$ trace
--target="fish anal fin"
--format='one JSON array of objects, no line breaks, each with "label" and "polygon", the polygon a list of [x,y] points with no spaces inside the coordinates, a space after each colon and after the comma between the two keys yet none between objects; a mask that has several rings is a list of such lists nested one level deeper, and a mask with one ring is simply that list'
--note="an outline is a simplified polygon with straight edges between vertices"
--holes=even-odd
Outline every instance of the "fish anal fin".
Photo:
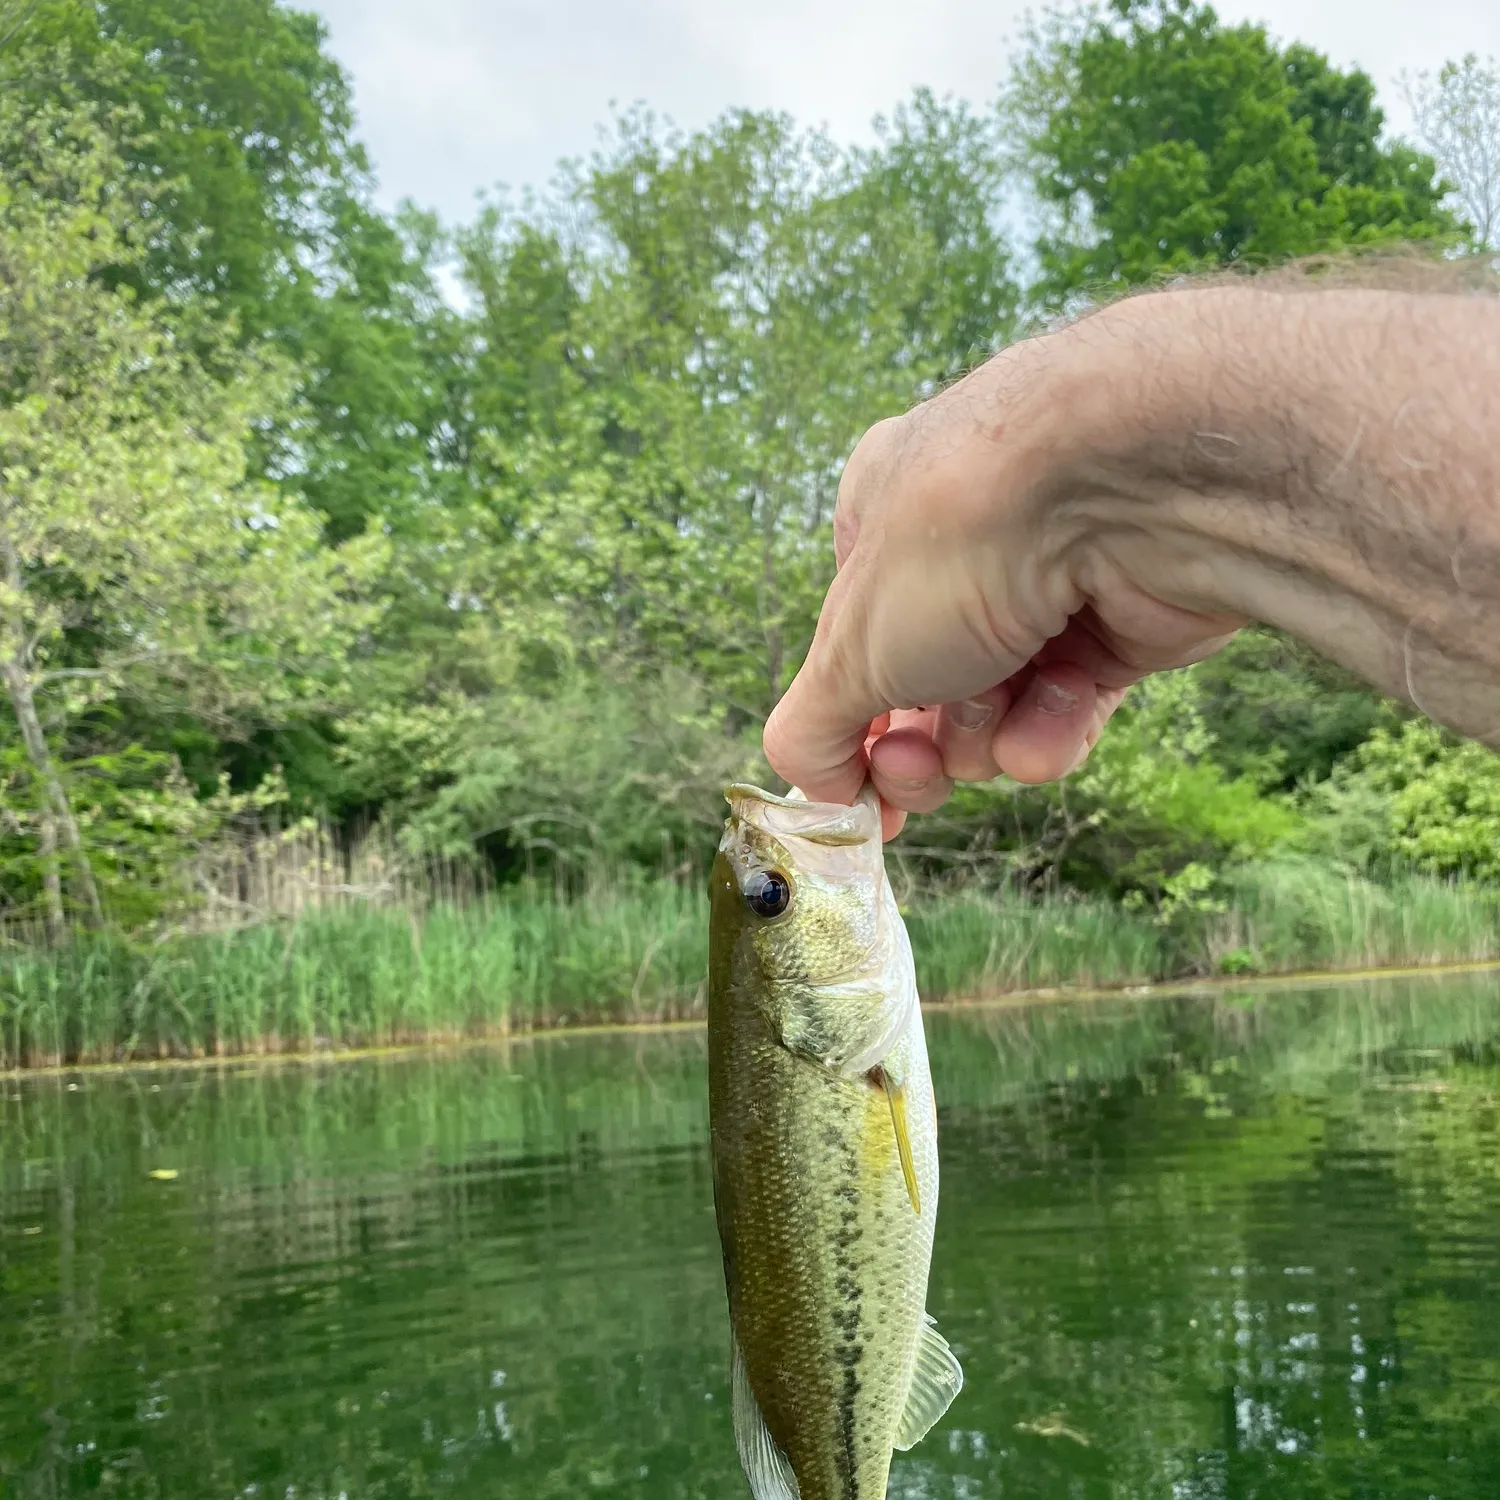
[{"label": "fish anal fin", "polygon": [[747,1367],[736,1337],[732,1354],[732,1412],[734,1433],[741,1466],[755,1500],[800,1500],[800,1491],[790,1462],[768,1430],[751,1386]]},{"label": "fish anal fin", "polygon": [[956,1357],[929,1315],[925,1315],[911,1386],[893,1446],[900,1451],[908,1450],[921,1440],[947,1411],[963,1386],[963,1372]]}]

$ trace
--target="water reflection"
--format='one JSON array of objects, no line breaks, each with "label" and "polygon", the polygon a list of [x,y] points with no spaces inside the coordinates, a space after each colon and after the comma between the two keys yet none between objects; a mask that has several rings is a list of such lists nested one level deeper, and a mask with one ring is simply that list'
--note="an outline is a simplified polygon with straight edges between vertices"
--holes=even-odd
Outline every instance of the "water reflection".
[{"label": "water reflection", "polygon": [[[703,1038],[694,1032],[553,1039],[479,1051],[352,1063],[0,1081],[0,1495],[484,1496],[715,1499],[742,1494],[727,1417],[725,1318],[704,1141]],[[964,1360],[970,1383],[948,1420],[893,1472],[898,1500],[974,1497],[1476,1497],[1500,1494],[1500,986],[1490,978],[962,1013],[931,1018],[945,1173],[932,1308]]]}]

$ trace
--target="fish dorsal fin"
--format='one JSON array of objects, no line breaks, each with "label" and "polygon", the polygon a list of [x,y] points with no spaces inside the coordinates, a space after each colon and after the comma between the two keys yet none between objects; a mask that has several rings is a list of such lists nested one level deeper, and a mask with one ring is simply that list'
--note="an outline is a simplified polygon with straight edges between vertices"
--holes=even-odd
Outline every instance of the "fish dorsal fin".
[{"label": "fish dorsal fin", "polygon": [[751,1386],[745,1361],[736,1337],[733,1344],[732,1361],[732,1411],[734,1434],[741,1465],[755,1500],[800,1500],[800,1492],[791,1464],[768,1430]]},{"label": "fish dorsal fin", "polygon": [[911,1386],[894,1445],[900,1451],[908,1450],[921,1440],[946,1412],[963,1387],[963,1373],[957,1359],[930,1316],[924,1314],[924,1324],[920,1338]]}]

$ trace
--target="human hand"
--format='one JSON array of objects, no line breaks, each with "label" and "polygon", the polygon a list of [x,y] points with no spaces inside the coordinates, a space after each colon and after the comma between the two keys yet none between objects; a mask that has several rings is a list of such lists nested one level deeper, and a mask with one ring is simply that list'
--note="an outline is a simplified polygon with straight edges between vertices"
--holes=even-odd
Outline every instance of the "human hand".
[{"label": "human hand", "polygon": [[851,801],[868,773],[883,799],[887,837],[899,830],[907,812],[930,812],[942,803],[956,780],[985,781],[1002,774],[1020,782],[1041,784],[1079,767],[1130,685],[1151,671],[1184,665],[1217,649],[1244,620],[1229,613],[1183,607],[1162,594],[1159,569],[1148,583],[1140,577],[1138,539],[1077,523],[1092,496],[1075,479],[1059,494],[1058,421],[1043,408],[1072,383],[1070,333],[1015,347],[923,407],[871,429],[850,458],[839,491],[834,528],[837,569],[808,659],[766,727],[767,755],[779,773],[819,800]]},{"label": "human hand", "polygon": [[[869,431],[846,466],[834,521],[837,570],[806,662],[766,725],[765,752],[776,771],[818,800],[852,801],[868,774],[882,796],[888,838],[910,813],[938,808],[956,780],[1046,782],[1076,769],[1135,680],[1206,657],[1252,617],[1292,630],[1389,691],[1403,692],[1398,653],[1410,654],[1412,594],[1443,569],[1444,506],[1413,493],[1410,458],[1373,440],[1351,449],[1347,433],[1398,429],[1422,380],[1422,329],[1432,327],[1454,369],[1455,404],[1489,372],[1480,331],[1476,371],[1453,359],[1459,320],[1486,316],[1446,298],[1411,309],[1410,361],[1376,360],[1392,301],[1184,291],[1127,301],[1060,333],[1013,347],[932,401]],[[1459,683],[1436,632],[1431,668],[1454,702],[1446,720],[1458,727],[1479,696]],[[1471,442],[1453,451],[1472,465],[1495,455]],[[1350,365],[1372,372],[1364,387],[1351,379]],[[1495,667],[1480,671],[1493,699]]]}]

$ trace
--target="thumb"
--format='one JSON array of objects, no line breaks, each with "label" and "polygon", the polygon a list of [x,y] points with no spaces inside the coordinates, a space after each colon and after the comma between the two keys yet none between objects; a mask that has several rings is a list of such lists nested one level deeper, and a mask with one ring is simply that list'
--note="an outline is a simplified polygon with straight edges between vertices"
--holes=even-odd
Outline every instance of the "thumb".
[{"label": "thumb", "polygon": [[866,779],[868,769],[864,746],[871,721],[890,709],[868,674],[868,654],[859,648],[861,631],[849,618],[853,605],[847,598],[856,576],[846,567],[830,587],[807,658],[768,719],[762,739],[766,756],[775,772],[814,800],[853,804]]},{"label": "thumb", "polygon": [[808,657],[766,725],[764,742],[767,758],[778,773],[818,800],[853,801],[867,775],[866,736],[871,720],[889,711],[964,699],[987,690],[1016,671],[1032,655],[1001,642],[976,579],[955,574],[920,547],[860,548],[831,586]]}]

